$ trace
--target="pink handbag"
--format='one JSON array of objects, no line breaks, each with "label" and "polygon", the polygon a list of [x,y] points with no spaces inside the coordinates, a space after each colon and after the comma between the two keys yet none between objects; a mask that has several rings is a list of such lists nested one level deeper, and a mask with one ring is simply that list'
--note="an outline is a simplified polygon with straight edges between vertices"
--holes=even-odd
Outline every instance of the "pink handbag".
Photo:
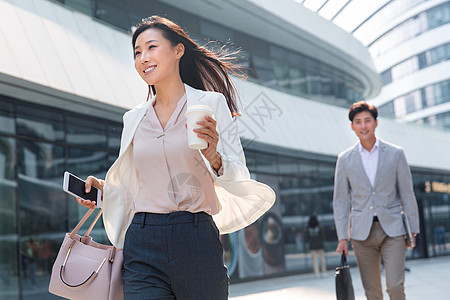
[{"label": "pink handbag", "polygon": [[77,234],[78,231],[95,209],[90,209],[80,221],[71,233],[67,233],[61,246],[53,267],[49,287],[49,292],[59,296],[75,300],[97,299],[98,300],[123,300],[123,282],[121,277],[122,273],[123,257],[122,250],[111,246],[104,245],[94,242],[89,235],[102,213],[101,209],[97,215],[83,237]]}]

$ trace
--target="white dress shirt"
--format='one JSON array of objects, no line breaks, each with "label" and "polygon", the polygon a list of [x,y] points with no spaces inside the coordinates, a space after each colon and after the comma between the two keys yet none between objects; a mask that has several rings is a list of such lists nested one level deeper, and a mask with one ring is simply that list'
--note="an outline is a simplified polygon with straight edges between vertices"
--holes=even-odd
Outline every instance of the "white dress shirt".
[{"label": "white dress shirt", "polygon": [[379,153],[379,141],[377,138],[376,141],[374,145],[370,151],[368,151],[363,147],[361,143],[359,143],[359,151],[364,169],[367,176],[373,188],[374,187],[376,174],[377,170]]}]

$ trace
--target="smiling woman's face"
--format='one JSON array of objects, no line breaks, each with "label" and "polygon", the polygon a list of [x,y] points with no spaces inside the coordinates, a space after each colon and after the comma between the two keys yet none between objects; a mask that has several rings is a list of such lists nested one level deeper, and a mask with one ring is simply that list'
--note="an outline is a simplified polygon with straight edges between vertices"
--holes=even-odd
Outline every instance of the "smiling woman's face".
[{"label": "smiling woman's face", "polygon": [[179,76],[179,61],[184,53],[184,47],[181,43],[173,47],[170,41],[163,36],[160,30],[151,28],[144,31],[137,37],[134,50],[135,62],[135,68],[144,81],[149,85],[157,85],[165,81],[173,80],[174,76]]}]

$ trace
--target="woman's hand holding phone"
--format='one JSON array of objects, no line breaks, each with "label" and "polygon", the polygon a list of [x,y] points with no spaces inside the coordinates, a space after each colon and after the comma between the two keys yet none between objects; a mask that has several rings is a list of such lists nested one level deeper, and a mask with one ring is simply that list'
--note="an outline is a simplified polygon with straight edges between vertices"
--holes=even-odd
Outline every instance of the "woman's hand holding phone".
[{"label": "woman's hand holding phone", "polygon": [[[90,192],[91,188],[92,185],[102,191],[102,197],[103,195],[103,191],[104,181],[96,178],[92,176],[88,176],[88,177],[85,182],[85,185],[86,193]],[[85,200],[82,199],[78,197],[76,197],[76,201],[78,202],[85,207],[87,207],[91,209],[95,209],[97,207],[95,201]]]}]

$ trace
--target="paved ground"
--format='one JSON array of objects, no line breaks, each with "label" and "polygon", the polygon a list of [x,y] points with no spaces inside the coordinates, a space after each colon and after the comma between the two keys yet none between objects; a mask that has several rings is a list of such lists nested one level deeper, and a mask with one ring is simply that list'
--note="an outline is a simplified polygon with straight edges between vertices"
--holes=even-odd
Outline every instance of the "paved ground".
[{"label": "paved ground", "polygon": [[[315,278],[313,274],[307,274],[284,277],[241,283],[232,284],[230,288],[230,299],[235,300],[271,300],[275,299],[286,300],[297,299],[310,300],[323,300],[336,299],[335,295],[334,272],[330,271],[320,278]],[[408,300],[446,300],[450,299],[450,294],[449,290],[450,282],[450,256],[442,257],[407,261],[407,267],[411,270],[406,275],[406,295]],[[361,300],[365,299],[364,292],[357,267],[352,267],[351,270],[356,300]],[[382,276],[383,286],[385,290],[385,278],[383,272]],[[385,292],[384,299],[390,299]]]}]

